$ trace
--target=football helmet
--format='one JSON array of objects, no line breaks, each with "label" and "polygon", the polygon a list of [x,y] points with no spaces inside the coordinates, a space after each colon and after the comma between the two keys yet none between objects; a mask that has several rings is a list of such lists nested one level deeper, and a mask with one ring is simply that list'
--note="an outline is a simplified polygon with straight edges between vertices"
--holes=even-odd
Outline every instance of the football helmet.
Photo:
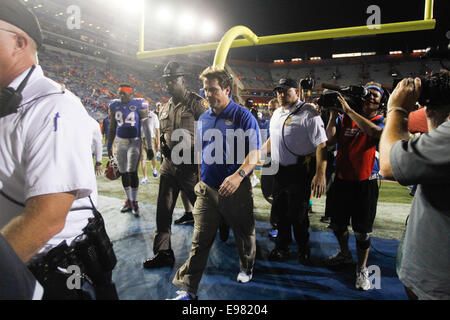
[{"label": "football helmet", "polygon": [[117,180],[121,175],[119,171],[119,168],[118,163],[115,157],[111,157],[107,163],[105,172],[105,176],[110,180]]}]

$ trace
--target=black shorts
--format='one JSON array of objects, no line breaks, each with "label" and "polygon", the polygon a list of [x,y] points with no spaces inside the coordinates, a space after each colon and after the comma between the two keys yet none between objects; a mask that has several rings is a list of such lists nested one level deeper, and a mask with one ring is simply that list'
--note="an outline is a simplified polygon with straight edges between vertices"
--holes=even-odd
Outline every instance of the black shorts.
[{"label": "black shorts", "polygon": [[327,204],[331,207],[327,209],[330,214],[331,222],[334,229],[344,229],[349,225],[351,220],[352,228],[354,232],[363,233],[371,233],[376,214],[377,203],[379,192],[378,183],[377,179],[360,181],[347,181],[336,178],[332,190],[332,199]]}]

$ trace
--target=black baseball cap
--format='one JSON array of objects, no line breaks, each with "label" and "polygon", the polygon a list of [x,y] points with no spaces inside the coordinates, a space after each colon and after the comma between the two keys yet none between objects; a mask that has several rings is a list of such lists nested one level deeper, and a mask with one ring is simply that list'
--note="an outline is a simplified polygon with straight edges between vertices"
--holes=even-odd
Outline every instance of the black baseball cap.
[{"label": "black baseball cap", "polygon": [[35,41],[38,49],[42,46],[42,33],[40,25],[36,16],[30,11],[22,0],[0,0],[0,20],[2,20],[21,29],[22,30]]},{"label": "black baseball cap", "polygon": [[290,78],[283,78],[281,79],[280,79],[278,84],[274,89],[273,91],[283,90],[287,90],[291,88],[297,88],[298,86],[297,81],[294,80]]}]

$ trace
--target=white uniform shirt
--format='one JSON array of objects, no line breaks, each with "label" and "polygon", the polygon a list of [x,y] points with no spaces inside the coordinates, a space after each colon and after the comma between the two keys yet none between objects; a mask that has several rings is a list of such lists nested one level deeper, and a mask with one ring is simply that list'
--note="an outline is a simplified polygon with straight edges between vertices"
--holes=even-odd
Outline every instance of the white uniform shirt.
[{"label": "white uniform shirt", "polygon": [[152,111],[150,111],[149,116],[149,118],[152,118],[151,124],[152,122],[152,135],[153,139],[156,138],[156,129],[160,129],[160,123],[157,115]]},{"label": "white uniform shirt", "polygon": [[[315,152],[316,147],[327,140],[324,124],[319,114],[312,105],[306,104],[295,114],[288,118],[288,116],[295,107],[303,103],[299,100],[294,106],[287,110],[282,107],[276,109],[271,119],[270,125],[271,153],[272,160],[284,166],[293,165],[297,163],[297,156],[291,153],[290,150],[299,155],[310,155]],[[282,138],[282,129],[286,120],[286,124],[284,130],[285,144]],[[288,145],[289,151],[286,147],[285,142]]]},{"label": "white uniform shirt", "polygon": [[[152,136],[152,140],[156,138],[156,129],[160,129],[160,123],[157,115],[150,111],[149,113],[149,117],[148,117],[150,121],[149,124]],[[142,135],[144,138],[148,138],[146,136],[146,130],[142,130]]]},{"label": "white uniform shirt", "polygon": [[92,125],[92,133],[93,137],[92,144],[92,150],[95,155],[96,159],[96,162],[102,162],[103,154],[103,148],[102,135],[99,123],[94,119],[91,117],[89,117]]},{"label": "white uniform shirt", "polygon": [[[0,118],[0,190],[16,201],[25,204],[26,200],[35,196],[67,192],[76,192],[76,199],[73,204],[72,208],[91,207],[88,195],[97,206],[97,189],[93,163],[91,155],[92,131],[88,114],[78,98],[67,90],[63,95],[61,86],[48,78],[44,77],[41,67],[37,66],[22,93],[23,97],[22,105],[27,104],[20,108],[17,113]],[[43,249],[54,247],[66,239],[68,246],[77,235],[82,234],[82,229],[88,224],[88,218],[93,216],[92,210],[70,211],[63,230],[52,238]],[[22,214],[24,208],[8,200],[0,194],[0,230],[14,218]],[[29,69],[11,83],[9,87],[17,88],[28,73]],[[50,93],[60,93],[40,98],[33,102],[26,104],[34,99]],[[88,130],[85,124],[89,124]]]}]

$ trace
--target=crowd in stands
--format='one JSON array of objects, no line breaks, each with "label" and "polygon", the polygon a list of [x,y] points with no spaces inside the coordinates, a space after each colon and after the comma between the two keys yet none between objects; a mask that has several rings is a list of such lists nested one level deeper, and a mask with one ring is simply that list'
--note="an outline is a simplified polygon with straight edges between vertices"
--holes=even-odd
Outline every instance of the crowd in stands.
[{"label": "crowd in stands", "polygon": [[[64,83],[66,87],[79,97],[92,117],[100,122],[106,117],[107,109],[110,101],[115,98],[119,83],[128,83],[134,87],[137,97],[144,97],[152,104],[168,101],[159,70],[142,70],[137,67],[133,70],[129,65],[109,62],[98,58],[86,59],[74,54],[57,52],[47,49],[40,53],[40,62],[43,66],[47,76],[60,83]],[[281,66],[247,65],[231,62],[230,66],[245,88],[241,93],[244,98],[251,96],[260,96],[269,100],[274,96],[270,89],[273,85],[273,79],[288,77],[295,79],[308,78],[313,78],[319,87],[323,81],[340,85],[356,85],[365,83],[373,78],[381,79],[383,85],[389,87],[392,83],[394,72],[398,76],[416,76],[439,70],[438,62],[432,61],[425,63],[417,61],[405,61],[394,64],[387,62],[380,62],[369,64],[351,64],[336,66],[326,64],[320,65],[289,65]],[[198,91],[200,84],[195,77],[187,77],[188,85],[193,91]],[[261,107],[264,118],[268,116],[268,111]],[[253,89],[263,90],[257,92]],[[194,69],[191,74],[196,74]]]},{"label": "crowd in stands", "polygon": [[381,59],[377,56],[377,60],[372,62],[364,61],[353,62],[344,60],[338,63],[332,61],[313,65],[309,64],[287,65],[274,66],[270,70],[273,79],[277,79],[287,77],[295,79],[308,78],[313,78],[316,82],[316,86],[320,86],[322,82],[331,83],[342,86],[351,85],[363,85],[370,81],[377,81],[386,87],[391,87],[393,82],[393,78],[414,77],[427,74],[432,71],[439,72],[440,66],[438,61],[428,60],[424,61],[415,59],[393,60],[386,58]]},{"label": "crowd in stands", "polygon": [[145,98],[150,102],[167,101],[166,93],[163,90],[162,84],[158,81],[160,77],[154,72],[145,73],[145,71],[131,70],[128,66],[115,64],[111,65],[106,62],[102,62],[99,60],[91,60],[68,54],[47,50],[40,54],[40,63],[46,71],[46,75],[58,83],[63,83],[66,87],[81,99],[86,108],[92,117],[99,121],[106,117],[107,108],[111,100],[117,98],[117,88],[122,83],[128,83],[134,87],[136,97],[141,97]]}]

